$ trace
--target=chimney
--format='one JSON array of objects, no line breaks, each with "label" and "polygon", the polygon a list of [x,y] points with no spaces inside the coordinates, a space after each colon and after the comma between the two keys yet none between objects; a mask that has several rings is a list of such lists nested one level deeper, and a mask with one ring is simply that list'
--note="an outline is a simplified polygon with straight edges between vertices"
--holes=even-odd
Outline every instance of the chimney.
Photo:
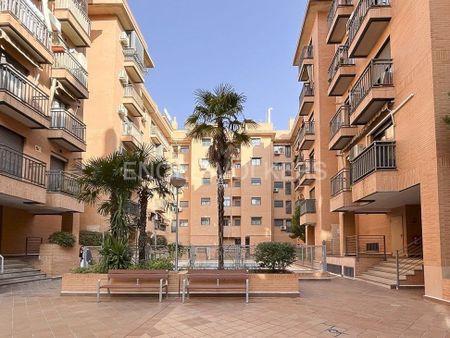
[{"label": "chimney", "polygon": [[270,107],[267,112],[267,123],[271,124],[271,117],[273,109],[274,108]]}]

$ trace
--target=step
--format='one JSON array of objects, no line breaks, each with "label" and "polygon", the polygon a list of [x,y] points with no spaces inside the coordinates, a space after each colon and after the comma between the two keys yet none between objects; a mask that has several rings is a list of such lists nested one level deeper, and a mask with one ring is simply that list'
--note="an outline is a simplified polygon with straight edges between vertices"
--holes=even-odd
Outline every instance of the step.
[{"label": "step", "polygon": [[370,279],[367,279],[362,276],[357,276],[355,279],[363,282],[366,283],[374,285],[385,288],[390,289],[392,289],[396,287],[390,284],[381,283]]},{"label": "step", "polygon": [[10,285],[15,284],[32,282],[44,280],[48,279],[45,275],[44,273],[43,275],[33,276],[17,278],[13,278],[2,280],[0,280],[0,286]]},{"label": "step", "polygon": [[[400,258],[399,260],[400,262],[409,261],[415,261],[419,264],[421,264],[423,263],[423,259],[415,258]],[[387,258],[386,262],[392,262],[396,263],[396,259],[395,257],[394,257]]]},{"label": "step", "polygon": [[365,273],[357,277],[359,278],[368,280],[382,284],[389,285],[394,285],[396,284],[396,280],[394,280],[377,276],[375,276]]},{"label": "step", "polygon": [[30,264],[20,263],[8,264],[10,263],[5,263],[4,265],[4,269],[10,268],[10,269],[27,268],[31,267],[31,265]]},{"label": "step", "polygon": [[44,275],[46,274],[39,271],[41,270],[31,270],[29,271],[22,271],[10,272],[6,272],[2,274],[0,274],[0,281],[7,279],[16,278],[26,277],[31,276]]},{"label": "step", "polygon": [[[397,269],[393,267],[379,266],[375,266],[368,270],[373,270],[383,272],[394,274],[396,275],[397,271]],[[414,270],[410,270],[412,271],[408,271],[402,274],[406,275],[415,275]]]},{"label": "step", "polygon": [[[397,278],[396,273],[392,273],[374,270],[372,269],[367,270],[369,271],[364,272],[364,274],[382,278],[387,280],[391,280],[395,283]],[[401,281],[402,280],[404,280],[407,278],[404,276],[400,276]]]},{"label": "step", "polygon": [[[379,263],[378,266],[389,267],[396,268],[397,266],[396,262],[382,261],[384,262]],[[423,263],[421,262],[419,262],[412,264],[412,262],[407,264],[409,265],[408,266],[414,267],[417,270],[422,270],[422,267]],[[400,264],[401,265],[402,265],[401,261]]]}]

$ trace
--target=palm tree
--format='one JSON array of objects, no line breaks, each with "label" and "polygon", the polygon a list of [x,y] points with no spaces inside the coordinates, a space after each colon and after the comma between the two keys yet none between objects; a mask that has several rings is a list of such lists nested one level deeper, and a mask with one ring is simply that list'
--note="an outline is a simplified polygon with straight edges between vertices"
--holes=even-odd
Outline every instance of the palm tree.
[{"label": "palm tree", "polygon": [[248,145],[250,142],[250,138],[246,131],[248,127],[256,127],[257,123],[252,120],[245,118],[243,114],[246,97],[242,94],[236,92],[232,86],[226,84],[222,84],[212,91],[202,90],[195,91],[196,103],[194,111],[187,119],[186,124],[190,130],[188,135],[194,139],[201,139],[207,137],[211,137],[212,141],[208,151],[208,159],[212,167],[216,169],[217,174],[218,216],[218,237],[219,241],[218,264],[219,270],[224,268],[223,234],[224,228],[224,175],[231,167],[231,161],[233,157],[238,154],[242,145]]}]

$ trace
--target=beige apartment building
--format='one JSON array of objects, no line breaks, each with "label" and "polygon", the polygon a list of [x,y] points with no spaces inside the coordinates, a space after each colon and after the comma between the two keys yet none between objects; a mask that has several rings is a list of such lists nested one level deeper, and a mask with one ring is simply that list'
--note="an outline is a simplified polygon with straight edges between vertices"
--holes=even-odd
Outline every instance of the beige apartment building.
[{"label": "beige apartment building", "polygon": [[[450,212],[449,177],[450,133],[442,119],[450,110],[448,94],[450,86],[449,52],[450,4],[447,0],[419,1],[387,0],[337,0],[331,1],[309,0],[299,40],[294,64],[299,67],[299,79],[304,82],[300,100],[300,115],[305,116],[297,121],[300,129],[298,147],[300,151],[300,176],[310,184],[299,182],[299,189],[310,191],[301,197],[300,205],[306,205],[302,223],[308,225],[307,242],[319,244],[325,239],[328,249],[328,269],[333,272],[389,286],[396,284],[396,259],[391,257],[399,256],[400,284],[425,284],[425,293],[428,297],[450,301],[450,271],[449,216]],[[323,186],[311,197],[310,186]],[[312,203],[309,198],[315,198],[317,212],[312,214]],[[321,220],[320,213],[334,213]],[[315,166],[311,165],[311,152],[314,152]],[[315,167],[315,173],[304,173]]]}]

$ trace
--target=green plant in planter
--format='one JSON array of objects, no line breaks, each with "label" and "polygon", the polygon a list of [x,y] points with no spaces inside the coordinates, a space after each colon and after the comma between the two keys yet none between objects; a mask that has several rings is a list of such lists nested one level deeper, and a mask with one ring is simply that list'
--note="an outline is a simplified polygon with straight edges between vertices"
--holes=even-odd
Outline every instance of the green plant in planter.
[{"label": "green plant in planter", "polygon": [[79,244],[85,246],[101,246],[102,244],[103,238],[103,234],[100,232],[81,230],[79,234]]},{"label": "green plant in planter", "polygon": [[265,242],[257,245],[255,252],[255,258],[257,263],[263,268],[267,268],[273,271],[277,271],[278,270],[283,271],[290,265],[294,262],[296,258],[295,246],[289,243],[273,242]]},{"label": "green plant in planter", "polygon": [[[168,250],[169,254],[169,257],[174,258],[175,256],[175,250],[176,248],[175,243],[171,243],[167,245]],[[186,248],[180,244],[178,246],[178,255],[179,259],[185,252],[186,254]]]},{"label": "green plant in planter", "polygon": [[60,231],[62,232],[56,232],[51,235],[50,235],[48,239],[49,243],[58,245],[64,248],[69,248],[73,247],[76,241],[76,240],[75,236],[71,233],[67,232]]},{"label": "green plant in planter", "polygon": [[99,252],[101,256],[100,262],[99,264],[101,269],[105,271],[112,269],[127,269],[131,264],[132,257],[132,253],[127,240],[120,238],[116,238],[112,236],[108,236],[105,240],[101,249]]},{"label": "green plant in planter", "polygon": [[172,270],[174,269],[174,265],[171,259],[169,258],[159,258],[151,260],[141,263],[132,267],[132,269],[154,270]]}]

